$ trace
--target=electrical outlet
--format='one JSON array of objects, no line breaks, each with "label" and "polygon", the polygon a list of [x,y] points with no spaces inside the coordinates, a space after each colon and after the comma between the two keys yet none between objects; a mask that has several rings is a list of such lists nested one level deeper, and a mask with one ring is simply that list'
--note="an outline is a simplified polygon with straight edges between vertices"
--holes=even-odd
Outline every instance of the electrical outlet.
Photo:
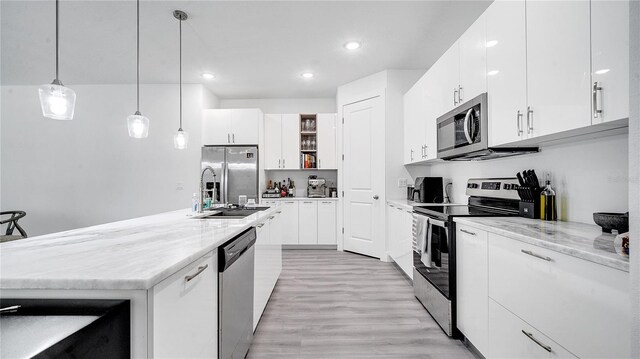
[{"label": "electrical outlet", "polygon": [[398,187],[400,188],[407,187],[407,179],[405,178],[399,178],[398,181]]},{"label": "electrical outlet", "polygon": [[176,185],[176,190],[178,190],[179,191],[184,190],[184,182],[177,182]]}]

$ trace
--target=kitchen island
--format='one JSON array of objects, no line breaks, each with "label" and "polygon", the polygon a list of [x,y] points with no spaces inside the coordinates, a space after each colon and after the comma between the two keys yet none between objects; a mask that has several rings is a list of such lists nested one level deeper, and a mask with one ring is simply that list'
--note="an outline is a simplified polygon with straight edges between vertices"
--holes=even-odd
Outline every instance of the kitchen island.
[{"label": "kitchen island", "polygon": [[[170,347],[186,356],[205,354],[208,345],[217,340],[209,331],[217,329],[217,248],[249,228],[268,221],[278,211],[275,206],[240,219],[197,219],[187,209],[30,238],[0,244],[0,298],[125,299],[131,301],[131,355],[136,358],[159,356],[158,352]],[[196,320],[188,329],[177,325],[191,318],[198,318],[206,328],[200,328]],[[194,338],[208,343],[201,348],[183,348]],[[184,282],[183,277],[199,273],[198,278]],[[209,270],[198,271],[203,267]]]}]

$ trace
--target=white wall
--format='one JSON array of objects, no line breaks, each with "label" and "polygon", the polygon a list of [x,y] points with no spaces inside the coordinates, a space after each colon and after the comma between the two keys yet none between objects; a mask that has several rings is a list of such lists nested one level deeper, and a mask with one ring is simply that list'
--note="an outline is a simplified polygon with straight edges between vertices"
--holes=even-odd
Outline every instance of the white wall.
[{"label": "white wall", "polygon": [[558,212],[561,219],[567,221],[573,221],[593,224],[592,212],[624,212],[628,211],[628,142],[628,136],[624,134],[551,147],[544,147],[540,153],[493,160],[466,162],[445,162],[427,166],[406,166],[414,179],[417,176],[439,176],[451,178],[453,182],[451,197],[452,202],[467,202],[465,191],[466,182],[469,178],[486,177],[515,177],[516,173],[526,169],[534,169],[541,179],[546,171],[551,173],[552,186],[556,191],[558,198]]},{"label": "white wall", "polygon": [[640,11],[640,2],[631,1],[630,9],[630,111],[629,138],[631,139],[629,147],[629,184],[630,226],[631,233],[630,254],[631,318],[631,357],[640,358],[640,141]]},{"label": "white wall", "polygon": [[317,98],[313,99],[303,98],[277,98],[272,99],[221,99],[219,108],[260,108],[265,113],[336,113],[336,100],[332,98]]},{"label": "white wall", "polygon": [[192,193],[197,192],[201,141],[201,111],[204,103],[212,107],[218,100],[200,85],[184,85],[183,90],[183,127],[190,135],[188,150],[174,150],[173,135],[179,126],[179,91],[177,85],[142,85],[141,90],[141,112],[150,118],[149,138],[145,139],[128,138],[126,117],[135,111],[135,85],[85,85],[72,87],[78,93],[74,121],[56,121],[41,117],[36,86],[2,87],[1,179],[2,210],[21,209],[28,213],[21,223],[30,236],[70,229],[189,207]]}]

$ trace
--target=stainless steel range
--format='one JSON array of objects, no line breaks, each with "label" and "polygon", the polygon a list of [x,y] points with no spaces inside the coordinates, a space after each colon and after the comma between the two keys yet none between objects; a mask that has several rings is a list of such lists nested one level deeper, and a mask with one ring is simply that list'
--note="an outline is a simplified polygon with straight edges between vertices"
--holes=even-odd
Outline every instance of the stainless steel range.
[{"label": "stainless steel range", "polygon": [[455,224],[453,220],[456,217],[472,217],[517,216],[519,212],[519,198],[516,189],[519,184],[517,178],[486,178],[484,179],[468,179],[466,194],[470,196],[468,200],[468,205],[451,205],[447,206],[419,205],[413,207],[413,252],[414,264],[413,283],[415,295],[447,335],[459,338],[460,334],[456,327],[456,265]]}]

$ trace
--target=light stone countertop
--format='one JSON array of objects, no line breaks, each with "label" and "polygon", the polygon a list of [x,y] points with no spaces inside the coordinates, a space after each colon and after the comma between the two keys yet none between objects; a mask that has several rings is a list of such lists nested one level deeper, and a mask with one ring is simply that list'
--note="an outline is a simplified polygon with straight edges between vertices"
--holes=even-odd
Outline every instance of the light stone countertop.
[{"label": "light stone countertop", "polygon": [[614,235],[601,232],[600,226],[573,222],[564,222],[560,221],[554,222],[516,217],[457,217],[453,220],[458,223],[468,225],[483,230],[537,246],[620,270],[629,272],[629,255],[618,253],[614,245]]},{"label": "light stone countertop", "polygon": [[315,197],[311,198],[307,197],[279,197],[277,198],[260,198],[261,202],[273,200],[278,201],[307,201],[311,200],[324,201],[337,201],[340,199],[336,197],[327,197],[321,198]]},{"label": "light stone countertop", "polygon": [[194,219],[188,209],[175,211],[144,217],[18,240],[0,244],[0,289],[67,289],[142,290],[148,289],[250,227],[267,219],[279,206],[274,206],[269,209],[258,212],[242,219]]},{"label": "light stone countertop", "polygon": [[422,206],[449,206],[468,205],[465,203],[450,203],[446,204],[438,203],[424,203],[416,202],[405,199],[390,199],[392,200],[387,200],[387,204],[390,204],[396,206],[401,207],[407,210],[413,210],[413,206],[419,205]]}]

